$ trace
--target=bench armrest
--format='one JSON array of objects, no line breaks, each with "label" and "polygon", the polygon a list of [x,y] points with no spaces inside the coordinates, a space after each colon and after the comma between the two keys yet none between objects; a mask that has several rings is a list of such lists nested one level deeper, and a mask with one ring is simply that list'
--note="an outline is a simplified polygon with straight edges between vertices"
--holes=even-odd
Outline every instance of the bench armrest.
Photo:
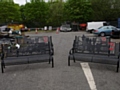
[{"label": "bench armrest", "polygon": [[69,53],[70,55],[73,54],[73,49],[74,48],[70,49]]},{"label": "bench armrest", "polygon": [[50,51],[50,55],[54,55],[54,48],[52,47]]},{"label": "bench armrest", "polygon": [[4,53],[1,53],[1,60],[4,60],[4,56],[5,57]]},{"label": "bench armrest", "polygon": [[119,51],[118,59],[120,59],[120,53]]}]

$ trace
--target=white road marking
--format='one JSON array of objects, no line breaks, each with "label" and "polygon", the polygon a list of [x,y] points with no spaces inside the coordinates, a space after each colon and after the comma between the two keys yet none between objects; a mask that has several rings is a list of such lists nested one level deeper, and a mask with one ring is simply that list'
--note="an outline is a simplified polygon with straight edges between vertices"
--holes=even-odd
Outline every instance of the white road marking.
[{"label": "white road marking", "polygon": [[89,63],[80,63],[84,72],[84,73],[86,77],[91,90],[97,90],[95,82],[90,68],[88,64]]}]

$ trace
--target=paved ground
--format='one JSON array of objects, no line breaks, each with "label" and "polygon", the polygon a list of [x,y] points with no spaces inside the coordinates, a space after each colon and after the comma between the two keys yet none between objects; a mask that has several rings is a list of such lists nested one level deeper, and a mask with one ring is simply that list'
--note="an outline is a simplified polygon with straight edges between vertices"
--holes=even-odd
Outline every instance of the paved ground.
[{"label": "paved ground", "polygon": [[[62,32],[58,34],[54,33],[46,33],[30,34],[28,35],[34,36],[38,35],[39,36],[47,35],[53,37],[53,41],[55,52],[54,58],[55,66],[56,67],[52,68],[50,67],[52,66],[47,63],[43,63],[26,65],[10,66],[6,67],[5,72],[4,74],[0,73],[0,90],[90,90],[90,88],[86,78],[79,62],[73,63],[71,60],[71,66],[69,67],[67,63],[69,63],[67,61],[68,53],[72,46],[73,40],[75,36],[76,35],[80,35],[85,34],[89,36],[93,35],[91,34],[86,34],[86,32]],[[115,66],[110,65],[106,65],[91,63],[89,63],[91,70],[93,74],[94,79],[96,84],[97,90],[120,90],[120,72],[118,73],[115,72],[116,68]],[[120,39],[117,39],[113,41],[120,41]]]}]

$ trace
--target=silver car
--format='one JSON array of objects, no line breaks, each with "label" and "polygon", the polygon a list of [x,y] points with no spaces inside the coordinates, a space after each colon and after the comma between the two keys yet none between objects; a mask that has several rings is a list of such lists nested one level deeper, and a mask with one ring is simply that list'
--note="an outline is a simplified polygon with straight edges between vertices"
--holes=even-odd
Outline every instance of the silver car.
[{"label": "silver car", "polygon": [[5,30],[7,27],[7,25],[3,25],[5,26],[0,26],[0,30],[1,32],[5,31]]},{"label": "silver car", "polygon": [[60,31],[71,31],[72,30],[70,26],[71,25],[63,25],[60,27]]}]

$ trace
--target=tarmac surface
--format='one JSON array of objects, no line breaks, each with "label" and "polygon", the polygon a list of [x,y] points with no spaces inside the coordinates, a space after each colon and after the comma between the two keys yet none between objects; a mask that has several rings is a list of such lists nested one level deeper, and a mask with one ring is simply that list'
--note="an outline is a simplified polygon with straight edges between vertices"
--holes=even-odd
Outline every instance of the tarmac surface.
[{"label": "tarmac surface", "polygon": [[[68,59],[69,51],[72,47],[73,41],[76,35],[82,36],[84,34],[88,36],[92,36],[93,35],[85,32],[61,32],[58,34],[55,33],[57,32],[53,32],[51,33],[39,33],[37,34],[33,33],[27,34],[25,35],[36,36],[52,36],[54,47],[55,52],[54,57],[54,68],[51,68],[51,64],[46,63],[48,62],[33,64],[18,65],[12,66],[6,66],[5,73],[0,73],[0,90],[91,90],[80,63],[84,63],[82,62],[76,61],[76,63],[72,62],[72,59],[71,62],[71,66],[68,66]],[[92,72],[96,85],[97,90],[120,90],[120,72],[118,73],[116,73],[116,66],[112,65],[101,64],[95,63],[88,63]],[[112,41],[119,42],[120,42],[120,39],[116,39]]]}]

